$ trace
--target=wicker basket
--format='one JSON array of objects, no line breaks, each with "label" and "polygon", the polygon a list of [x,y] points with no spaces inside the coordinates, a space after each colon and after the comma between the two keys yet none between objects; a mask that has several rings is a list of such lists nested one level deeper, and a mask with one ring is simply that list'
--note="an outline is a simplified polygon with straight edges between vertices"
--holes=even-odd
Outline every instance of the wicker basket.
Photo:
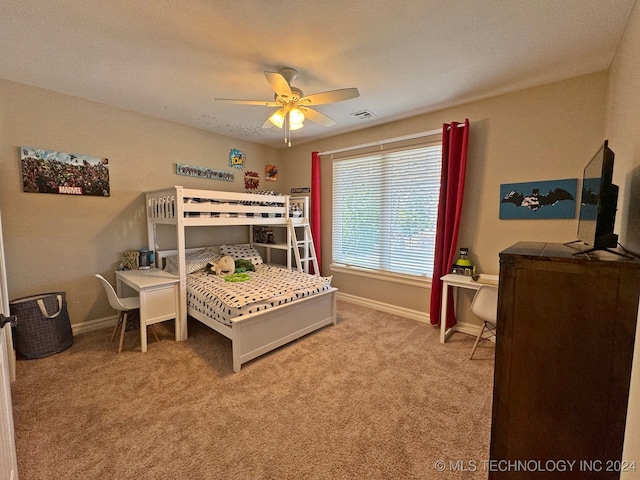
[{"label": "wicker basket", "polygon": [[73,335],[68,313],[65,292],[54,292],[25,297],[10,301],[11,314],[17,316],[18,322],[14,330],[14,346],[18,354],[27,359],[36,359],[58,353],[70,347],[73,343]]}]

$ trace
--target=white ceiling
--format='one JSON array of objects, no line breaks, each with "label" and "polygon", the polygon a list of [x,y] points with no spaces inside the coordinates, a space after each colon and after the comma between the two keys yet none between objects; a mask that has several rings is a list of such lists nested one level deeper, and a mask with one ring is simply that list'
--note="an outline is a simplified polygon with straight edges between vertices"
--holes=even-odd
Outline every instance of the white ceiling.
[{"label": "white ceiling", "polygon": [[[316,107],[338,123],[330,129],[307,121],[304,128],[293,133],[294,144],[368,127],[486,97],[608,69],[636,0],[276,0],[0,0],[0,78],[37,86],[253,142],[283,148],[283,130],[260,128],[273,108],[214,103],[216,97],[272,101],[274,95],[262,72],[293,66],[301,75],[293,84],[306,94],[357,86],[361,97],[339,103]],[[375,116],[362,120],[351,114],[368,109]]]}]

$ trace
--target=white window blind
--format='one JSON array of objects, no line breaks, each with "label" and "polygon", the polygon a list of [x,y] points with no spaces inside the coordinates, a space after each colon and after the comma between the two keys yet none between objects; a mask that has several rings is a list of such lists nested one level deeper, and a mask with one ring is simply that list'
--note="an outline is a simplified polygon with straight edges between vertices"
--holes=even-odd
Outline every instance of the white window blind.
[{"label": "white window blind", "polygon": [[335,160],[333,164],[333,263],[369,269],[431,277],[433,273],[435,238],[440,182],[441,148],[441,144],[388,152],[380,152],[357,158]]}]

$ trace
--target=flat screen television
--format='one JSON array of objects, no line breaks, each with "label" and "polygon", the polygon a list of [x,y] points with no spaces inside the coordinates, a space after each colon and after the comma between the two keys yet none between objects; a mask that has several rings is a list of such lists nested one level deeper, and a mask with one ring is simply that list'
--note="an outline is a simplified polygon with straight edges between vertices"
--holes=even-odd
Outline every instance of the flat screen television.
[{"label": "flat screen television", "polygon": [[604,250],[617,247],[618,236],[613,233],[617,207],[618,192],[619,188],[612,181],[614,162],[614,152],[608,147],[608,140],[605,141],[584,169],[583,175],[577,239],[591,247],[586,251],[599,250]]}]

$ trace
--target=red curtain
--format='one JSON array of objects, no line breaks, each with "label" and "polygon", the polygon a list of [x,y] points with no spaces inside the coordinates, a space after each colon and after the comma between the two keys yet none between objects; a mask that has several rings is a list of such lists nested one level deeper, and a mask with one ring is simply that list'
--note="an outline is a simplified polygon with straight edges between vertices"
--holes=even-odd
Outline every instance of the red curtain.
[{"label": "red curtain", "polygon": [[[463,198],[466,167],[469,130],[469,122],[467,118],[463,124],[453,122],[449,124],[443,124],[441,180],[436,233],[435,260],[430,303],[430,323],[436,326],[445,320],[446,328],[450,328],[455,325],[456,321],[453,309],[449,307],[446,320],[441,319],[442,282],[440,278],[447,273],[457,257],[457,245]],[[449,292],[449,304],[453,305],[453,293]]]},{"label": "red curtain", "polygon": [[[310,213],[311,219],[310,223],[312,236],[315,247],[318,265],[320,270],[322,269],[321,258],[321,166],[319,152],[312,152],[311,175],[311,211]],[[310,267],[311,272],[313,269],[313,263]]]}]

